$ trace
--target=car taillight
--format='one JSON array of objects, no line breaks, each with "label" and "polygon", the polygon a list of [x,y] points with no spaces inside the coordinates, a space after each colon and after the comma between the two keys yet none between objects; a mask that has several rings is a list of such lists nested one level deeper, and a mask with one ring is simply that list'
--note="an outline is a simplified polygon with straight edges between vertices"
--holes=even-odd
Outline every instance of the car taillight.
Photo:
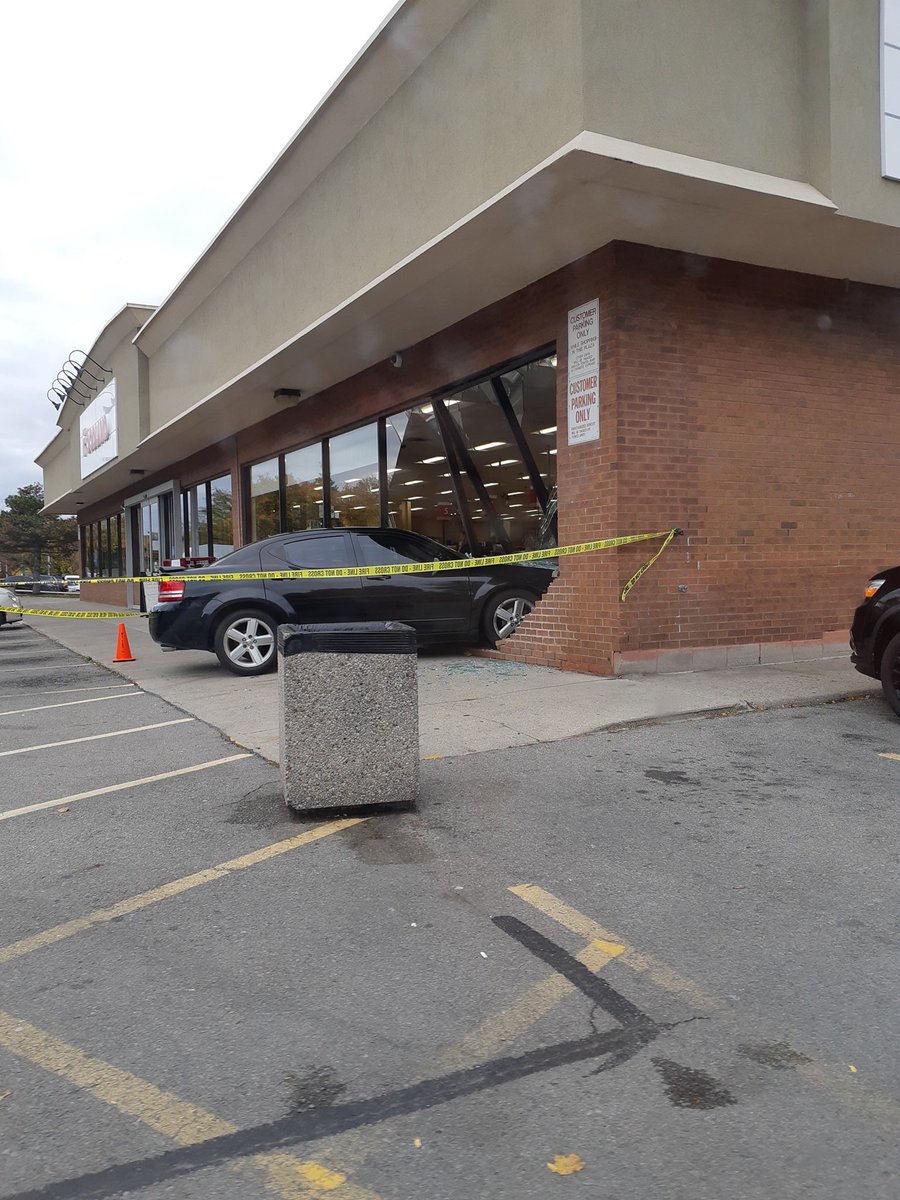
[{"label": "car taillight", "polygon": [[865,588],[865,598],[868,599],[872,598],[884,584],[884,579],[876,578],[869,581]]},{"label": "car taillight", "polygon": [[184,581],[169,580],[162,580],[159,585],[158,602],[178,602],[183,599],[185,585]]}]

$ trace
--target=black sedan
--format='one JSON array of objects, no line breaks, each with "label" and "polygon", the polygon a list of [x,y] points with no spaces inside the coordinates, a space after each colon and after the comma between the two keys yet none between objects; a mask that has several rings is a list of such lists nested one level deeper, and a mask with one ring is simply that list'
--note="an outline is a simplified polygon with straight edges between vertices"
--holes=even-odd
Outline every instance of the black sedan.
[{"label": "black sedan", "polygon": [[415,628],[420,642],[485,641],[492,645],[513,633],[549,585],[554,570],[539,564],[518,564],[439,570],[418,574],[393,574],[315,579],[207,581],[193,579],[191,575],[207,573],[266,572],[461,560],[461,555],[425,537],[408,531],[374,528],[314,530],[280,535],[245,547],[218,561],[213,568],[202,568],[161,584],[158,603],[150,612],[150,636],[165,649],[195,649],[215,652],[224,667],[241,676],[259,675],[276,667],[276,630],[284,622],[319,623],[398,620]]},{"label": "black sedan", "polygon": [[880,572],[866,584],[864,603],[856,610],[851,631],[851,658],[858,671],[881,681],[886,699],[895,713],[900,717],[900,567],[893,567]]}]

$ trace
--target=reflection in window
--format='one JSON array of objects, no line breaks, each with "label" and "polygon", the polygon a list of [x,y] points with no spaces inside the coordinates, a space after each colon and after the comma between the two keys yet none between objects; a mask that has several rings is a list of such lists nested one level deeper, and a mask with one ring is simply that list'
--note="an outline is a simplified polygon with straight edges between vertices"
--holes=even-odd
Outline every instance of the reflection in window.
[{"label": "reflection in window", "polygon": [[321,444],[316,444],[284,455],[286,503],[286,533],[322,527],[324,523],[324,506]]},{"label": "reflection in window", "polygon": [[211,553],[214,558],[219,558],[233,551],[232,486],[231,475],[228,474],[209,482],[209,520],[211,536]]},{"label": "reflection in window", "polygon": [[279,475],[278,460],[274,458],[250,467],[250,523],[251,541],[257,541],[280,533]]},{"label": "reflection in window", "polygon": [[196,498],[196,540],[197,548],[195,553],[202,556],[208,555],[209,535],[208,508],[205,484],[200,484],[194,491]]},{"label": "reflection in window", "polygon": [[380,499],[379,486],[377,422],[329,439],[331,490],[332,526],[376,526],[380,524]]}]

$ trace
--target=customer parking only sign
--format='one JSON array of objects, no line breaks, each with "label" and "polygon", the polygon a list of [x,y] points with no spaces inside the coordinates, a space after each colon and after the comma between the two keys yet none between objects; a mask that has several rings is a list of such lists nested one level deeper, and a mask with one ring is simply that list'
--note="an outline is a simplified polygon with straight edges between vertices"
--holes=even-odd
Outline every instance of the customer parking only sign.
[{"label": "customer parking only sign", "polygon": [[599,384],[600,351],[599,346],[599,300],[595,299],[568,312],[568,443],[572,445],[600,439]]}]

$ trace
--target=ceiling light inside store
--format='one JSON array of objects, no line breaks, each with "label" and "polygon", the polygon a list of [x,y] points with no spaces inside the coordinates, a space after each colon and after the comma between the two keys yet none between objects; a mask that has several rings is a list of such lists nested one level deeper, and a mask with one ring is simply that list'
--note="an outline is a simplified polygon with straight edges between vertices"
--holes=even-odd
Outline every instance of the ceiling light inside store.
[{"label": "ceiling light inside store", "polygon": [[510,492],[508,494],[509,496],[513,496],[522,495],[526,493],[522,490],[518,490],[520,491],[516,491]]},{"label": "ceiling light inside store", "polygon": [[536,432],[543,435],[553,434],[557,432],[557,426],[555,425],[551,427],[542,428]]},{"label": "ceiling light inside store", "polygon": [[430,457],[423,460],[420,460],[423,465],[429,465],[445,461],[445,456],[441,455],[437,455],[439,456]]},{"label": "ceiling light inside store", "polygon": [[517,464],[518,460],[513,458],[509,459],[501,460],[497,465],[501,466]]},{"label": "ceiling light inside store", "polygon": [[413,479],[415,480],[403,481],[403,486],[412,486],[423,483],[425,481],[421,479]]},{"label": "ceiling light inside store", "polygon": [[389,476],[402,470],[401,468],[388,468],[386,472]]},{"label": "ceiling light inside store", "polygon": [[405,498],[410,502],[413,501],[423,499],[426,497],[420,495],[418,496],[410,496]]},{"label": "ceiling light inside store", "polygon": [[557,451],[554,447],[554,449],[549,450],[549,454],[552,455],[557,455]]},{"label": "ceiling light inside store", "polygon": [[518,508],[523,507],[525,506],[521,503],[518,503],[514,504],[510,504],[509,507],[512,508]]},{"label": "ceiling light inside store", "polygon": [[427,415],[433,413],[433,404],[426,404],[419,409],[420,413]]},{"label": "ceiling light inside store", "polygon": [[323,491],[323,485],[314,485],[314,490],[321,491]]},{"label": "ceiling light inside store", "polygon": [[440,495],[451,495],[452,493],[452,489],[447,489],[449,490],[445,490],[438,493]]},{"label": "ceiling light inside store", "polygon": [[356,477],[354,478],[347,478],[343,480],[343,485],[355,483],[361,481],[361,477]]},{"label": "ceiling light inside store", "polygon": [[358,506],[353,506],[352,511],[360,511],[365,510],[368,506],[364,505],[360,505]]},{"label": "ceiling light inside store", "polygon": [[413,506],[410,510],[411,512],[420,511],[424,511],[424,507],[422,506]]},{"label": "ceiling light inside store", "polygon": [[507,443],[500,441],[493,441],[474,446],[473,449],[476,451],[485,451],[497,448],[506,445]]}]

